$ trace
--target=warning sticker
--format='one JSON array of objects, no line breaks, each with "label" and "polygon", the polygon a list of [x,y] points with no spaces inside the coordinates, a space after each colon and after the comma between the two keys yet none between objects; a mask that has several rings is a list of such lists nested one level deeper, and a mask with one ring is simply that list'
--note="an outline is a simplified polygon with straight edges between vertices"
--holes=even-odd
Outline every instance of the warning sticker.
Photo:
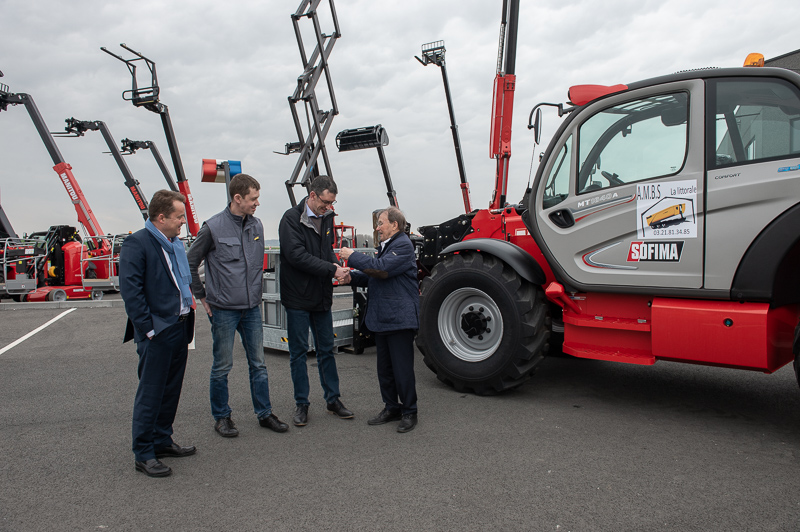
[{"label": "warning sticker", "polygon": [[650,183],[637,185],[637,233],[641,239],[692,238],[697,238],[696,212],[695,208],[697,201],[697,181],[678,181],[676,182]]}]

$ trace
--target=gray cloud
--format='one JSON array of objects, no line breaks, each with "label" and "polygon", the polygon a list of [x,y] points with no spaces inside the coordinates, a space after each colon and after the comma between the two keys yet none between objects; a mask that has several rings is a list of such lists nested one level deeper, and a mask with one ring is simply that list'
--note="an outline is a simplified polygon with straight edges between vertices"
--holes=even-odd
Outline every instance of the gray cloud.
[{"label": "gray cloud", "polygon": [[[126,67],[100,51],[100,45],[127,56],[117,45],[123,41],[156,61],[164,104],[168,105],[200,217],[205,219],[225,206],[222,186],[199,182],[201,158],[238,159],[264,186],[259,214],[269,235],[275,237],[281,213],[290,205],[283,185],[297,159],[273,154],[295,138],[287,101],[302,69],[290,18],[299,1],[190,1],[122,3],[95,0],[18,2],[0,0],[0,67],[13,91],[32,94],[51,130],[62,130],[65,117],[106,121],[116,139],[154,140],[166,159],[168,152],[158,116],[123,102],[119,94],[130,87]],[[412,58],[426,41],[446,40],[447,60],[474,207],[486,207],[494,180],[494,162],[488,158],[488,134],[501,2],[455,0],[387,2],[341,0],[336,4],[342,35],[331,56],[331,71],[340,111],[327,142],[334,173],[339,185],[338,220],[370,232],[370,211],[387,203],[380,168],[375,151],[337,154],[333,138],[339,130],[382,123],[392,139],[386,153],[400,202],[413,226],[440,222],[463,211],[440,74],[434,66],[424,68]],[[541,101],[565,101],[568,86],[580,83],[621,84],[689,68],[740,65],[748,51],[761,51],[769,58],[797,49],[794,30],[800,7],[773,0],[760,3],[674,0],[667,2],[621,0],[602,2],[524,1],[521,11],[513,144],[509,198],[515,202],[523,192],[535,154],[525,124],[531,107]],[[76,215],[24,110],[18,106],[0,114],[0,201],[18,232],[32,232],[63,223],[76,224]],[[120,232],[141,228],[141,216],[122,185],[122,177],[97,132],[82,138],[57,141],[105,231]],[[126,160],[148,196],[165,185],[150,155],[143,151]],[[325,1],[321,2],[323,31],[332,31]],[[557,127],[555,115],[546,115],[545,136]]]}]

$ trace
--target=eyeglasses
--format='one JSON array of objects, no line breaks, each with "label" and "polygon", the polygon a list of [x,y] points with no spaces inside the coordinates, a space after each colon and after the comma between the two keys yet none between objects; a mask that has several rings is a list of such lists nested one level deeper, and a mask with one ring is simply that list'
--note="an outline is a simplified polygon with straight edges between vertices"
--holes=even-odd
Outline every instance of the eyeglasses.
[{"label": "eyeglasses", "polygon": [[312,192],[315,196],[323,205],[327,207],[335,205],[337,203],[336,200],[328,201],[324,200],[318,195],[314,192]]}]

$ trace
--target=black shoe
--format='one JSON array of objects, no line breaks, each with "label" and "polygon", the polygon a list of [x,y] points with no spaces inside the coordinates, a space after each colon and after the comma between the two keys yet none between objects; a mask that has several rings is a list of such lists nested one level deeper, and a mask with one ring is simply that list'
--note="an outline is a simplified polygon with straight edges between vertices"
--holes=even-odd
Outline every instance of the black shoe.
[{"label": "black shoe", "polygon": [[352,419],[354,416],[353,412],[349,411],[342,403],[338,398],[332,403],[327,403],[327,410],[332,413],[336,415],[341,419]]},{"label": "black shoe", "polygon": [[217,420],[214,427],[217,432],[224,437],[228,437],[229,438],[238,436],[239,432],[236,428],[233,421],[229,416],[225,418],[221,418]]},{"label": "black shoe", "polygon": [[379,425],[394,421],[397,421],[401,419],[401,415],[400,411],[392,411],[386,408],[384,408],[379,414],[372,418],[367,421],[368,425]]},{"label": "black shoe", "polygon": [[270,415],[264,418],[259,419],[259,425],[262,427],[268,428],[276,432],[281,433],[288,431],[288,425],[279,420],[274,414],[270,414]]},{"label": "black shoe", "polygon": [[307,425],[308,421],[308,411],[309,405],[305,404],[297,405],[295,413],[293,419],[293,424],[296,426],[303,426]]},{"label": "black shoe", "polygon": [[397,432],[401,433],[405,433],[410,431],[414,429],[417,424],[417,416],[416,412],[411,414],[403,414],[397,429]]},{"label": "black shoe", "polygon": [[141,472],[142,472],[151,477],[165,477],[172,474],[171,468],[162,463],[160,460],[154,458],[143,462],[139,461],[135,461],[135,470]]},{"label": "black shoe", "polygon": [[155,449],[156,458],[169,457],[183,457],[192,455],[196,453],[196,446],[190,446],[182,447],[174,442],[169,446],[163,448]]}]

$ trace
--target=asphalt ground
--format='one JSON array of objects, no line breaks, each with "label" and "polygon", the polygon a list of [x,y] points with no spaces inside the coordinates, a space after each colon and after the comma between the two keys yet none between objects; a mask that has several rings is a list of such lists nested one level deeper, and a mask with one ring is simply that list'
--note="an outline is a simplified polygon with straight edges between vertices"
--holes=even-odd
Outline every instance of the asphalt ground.
[{"label": "asphalt ground", "polygon": [[[458,393],[439,382],[418,357],[416,369],[420,412],[418,428],[407,434],[395,433],[395,423],[370,428],[365,421],[381,409],[373,348],[361,355],[337,354],[344,403],[356,413],[355,420],[340,420],[326,414],[314,368],[309,426],[278,434],[259,427],[250,402],[246,364],[239,344],[230,381],[232,408],[241,436],[227,440],[214,433],[208,398],[211,338],[207,320],[198,320],[195,351],[191,351],[175,431],[176,442],[198,446],[195,457],[163,459],[175,470],[172,477],[157,479],[135,472],[130,445],[130,420],[137,379],[135,346],[121,343],[126,318],[122,307],[78,308],[0,356],[0,531],[173,530],[288,530],[785,531],[800,531],[800,393],[790,365],[772,375],[663,362],[650,367],[563,358],[545,359],[532,381],[502,396],[482,397]],[[11,307],[0,313],[0,349],[67,310],[62,308]],[[294,405],[286,353],[266,352],[274,412],[289,423]]]}]

